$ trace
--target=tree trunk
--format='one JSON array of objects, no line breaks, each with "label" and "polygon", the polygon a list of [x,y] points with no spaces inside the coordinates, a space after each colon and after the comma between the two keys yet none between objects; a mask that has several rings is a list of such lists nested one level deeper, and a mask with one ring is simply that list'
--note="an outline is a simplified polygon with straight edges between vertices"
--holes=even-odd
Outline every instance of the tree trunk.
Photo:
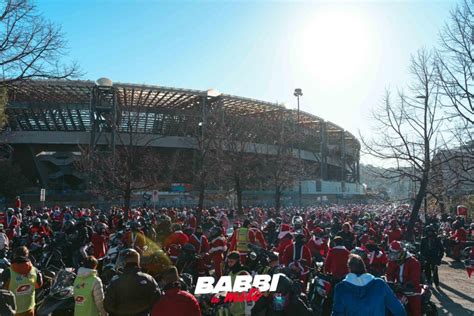
[{"label": "tree trunk", "polygon": [[205,186],[203,181],[201,181],[199,188],[199,199],[198,204],[199,218],[201,214],[204,207],[205,191]]},{"label": "tree trunk", "polygon": [[282,194],[280,186],[277,186],[275,189],[275,207],[276,211],[279,211],[281,207],[281,200]]},{"label": "tree trunk", "polygon": [[425,174],[420,184],[420,187],[414,201],[411,213],[409,222],[407,228],[406,235],[406,239],[409,240],[414,240],[414,228],[419,216],[419,211],[421,207],[425,194],[427,188],[428,180],[428,174]]},{"label": "tree trunk", "polygon": [[131,186],[129,182],[128,181],[124,195],[125,218],[126,222],[129,218],[129,214],[131,202]]},{"label": "tree trunk", "polygon": [[239,216],[243,215],[242,196],[242,190],[240,182],[240,179],[236,174],[234,178],[235,182],[235,188],[237,196],[237,213]]}]

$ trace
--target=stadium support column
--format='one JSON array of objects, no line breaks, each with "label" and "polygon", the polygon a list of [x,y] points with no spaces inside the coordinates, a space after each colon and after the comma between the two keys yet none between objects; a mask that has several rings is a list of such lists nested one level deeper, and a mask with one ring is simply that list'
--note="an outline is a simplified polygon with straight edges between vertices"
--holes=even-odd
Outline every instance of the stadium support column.
[{"label": "stadium support column", "polygon": [[322,181],[327,180],[327,156],[328,148],[327,144],[328,140],[327,129],[327,125],[325,121],[321,121],[320,132],[321,137],[320,146],[320,177]]},{"label": "stadium support column", "polygon": [[341,132],[341,178],[341,184],[342,192],[345,192],[346,171],[346,151],[345,136],[345,132],[343,129]]},{"label": "stadium support column", "polygon": [[110,85],[105,86],[97,85],[93,87],[91,92],[90,115],[90,120],[91,124],[90,131],[89,158],[91,169],[89,173],[90,178],[93,174],[93,161],[100,155],[110,155],[112,158],[112,192],[115,192],[115,152],[117,123],[117,104],[116,91],[110,82]]}]

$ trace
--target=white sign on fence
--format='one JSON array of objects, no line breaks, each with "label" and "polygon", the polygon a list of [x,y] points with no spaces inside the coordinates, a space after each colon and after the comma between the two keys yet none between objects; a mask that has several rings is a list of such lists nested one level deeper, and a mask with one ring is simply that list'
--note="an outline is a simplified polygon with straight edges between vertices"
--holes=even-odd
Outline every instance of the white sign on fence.
[{"label": "white sign on fence", "polygon": [[46,191],[45,189],[41,189],[40,192],[40,202],[45,202],[45,197]]},{"label": "white sign on fence", "polygon": [[152,193],[152,202],[156,203],[158,200],[158,190],[154,190]]}]

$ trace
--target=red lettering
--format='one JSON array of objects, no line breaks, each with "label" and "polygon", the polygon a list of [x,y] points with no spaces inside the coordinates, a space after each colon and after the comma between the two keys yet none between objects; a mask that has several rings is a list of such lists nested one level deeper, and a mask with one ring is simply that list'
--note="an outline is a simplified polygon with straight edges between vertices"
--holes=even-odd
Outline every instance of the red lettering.
[{"label": "red lettering", "polygon": [[224,302],[225,303],[239,302],[243,302],[245,298],[245,293],[233,292],[228,292],[226,295]]},{"label": "red lettering", "polygon": [[[264,295],[256,288],[252,288],[248,293],[233,292],[229,292],[227,293],[225,298],[224,303],[228,303],[245,302],[243,301],[249,302],[251,301],[256,302]],[[211,303],[217,303],[219,302],[218,297],[215,301],[216,296],[211,299]]]},{"label": "red lettering", "polygon": [[263,295],[260,291],[260,290],[256,288],[252,288],[247,295],[247,297],[246,301],[250,301],[257,302]]}]

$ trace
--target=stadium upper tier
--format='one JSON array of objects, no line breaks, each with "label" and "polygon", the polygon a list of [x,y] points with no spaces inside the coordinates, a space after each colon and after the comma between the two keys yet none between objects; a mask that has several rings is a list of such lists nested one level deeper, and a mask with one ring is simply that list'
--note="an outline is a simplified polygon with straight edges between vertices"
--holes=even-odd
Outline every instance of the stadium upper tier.
[{"label": "stadium upper tier", "polygon": [[[293,109],[287,109],[279,104],[219,93],[214,90],[203,91],[163,87],[159,86],[118,83],[113,84],[118,112],[117,131],[126,130],[127,122],[124,118],[134,114],[136,118],[136,131],[141,133],[160,134],[168,135],[173,133],[172,125],[185,125],[188,116],[201,114],[202,99],[210,106],[217,104],[225,109],[230,116],[263,115],[269,118],[273,115],[283,113],[297,121],[297,111]],[[67,132],[90,131],[92,115],[91,108],[92,91],[96,84],[92,81],[65,81],[38,80],[19,83],[9,86],[7,112],[9,120],[9,125],[12,130],[29,131],[60,131]],[[344,139],[347,154],[358,153],[360,148],[359,142],[353,135],[337,125],[312,114],[300,111],[299,124],[307,130],[319,133],[323,122],[329,139],[333,134],[337,143]]]}]

